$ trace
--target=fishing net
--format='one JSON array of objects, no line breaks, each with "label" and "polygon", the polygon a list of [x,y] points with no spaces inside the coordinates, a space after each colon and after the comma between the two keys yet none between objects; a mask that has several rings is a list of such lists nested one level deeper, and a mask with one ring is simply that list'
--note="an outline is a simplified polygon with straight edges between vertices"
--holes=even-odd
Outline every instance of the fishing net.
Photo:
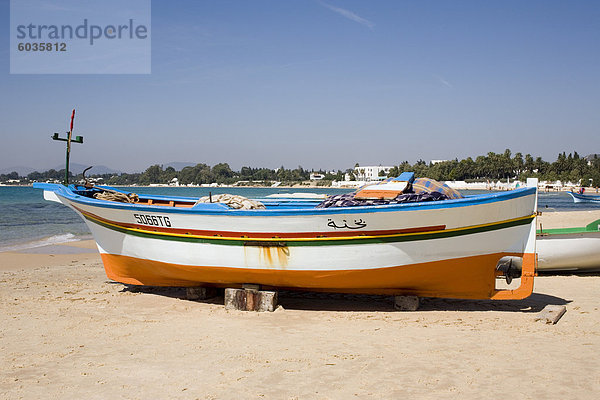
[{"label": "fishing net", "polygon": [[224,204],[233,209],[251,210],[254,209],[267,209],[261,202],[254,200],[249,199],[245,197],[239,195],[223,194],[218,194],[220,195],[206,196],[199,199],[196,204],[213,202],[211,203],[220,203]]}]

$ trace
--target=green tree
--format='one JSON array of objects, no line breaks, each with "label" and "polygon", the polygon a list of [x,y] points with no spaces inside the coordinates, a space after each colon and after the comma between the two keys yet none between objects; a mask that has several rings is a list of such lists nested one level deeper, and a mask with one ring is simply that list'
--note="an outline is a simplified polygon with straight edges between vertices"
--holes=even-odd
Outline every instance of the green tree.
[{"label": "green tree", "polygon": [[162,171],[162,167],[158,165],[152,165],[146,169],[140,178],[140,183],[144,185],[154,184],[156,183],[160,183],[160,178]]},{"label": "green tree", "polygon": [[228,163],[220,163],[213,166],[212,170],[212,174],[216,180],[216,182],[221,184],[224,183],[231,183],[232,179],[235,175]]},{"label": "green tree", "polygon": [[513,165],[514,174],[515,174],[517,178],[519,178],[524,169],[525,161],[524,161],[522,153],[518,152],[514,155],[513,160]]}]

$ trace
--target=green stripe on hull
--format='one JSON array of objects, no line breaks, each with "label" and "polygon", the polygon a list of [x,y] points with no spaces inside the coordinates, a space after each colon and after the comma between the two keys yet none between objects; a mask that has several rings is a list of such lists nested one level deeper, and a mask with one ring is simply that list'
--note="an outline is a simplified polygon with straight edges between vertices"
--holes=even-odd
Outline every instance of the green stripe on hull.
[{"label": "green stripe on hull", "polygon": [[488,225],[475,227],[424,233],[407,234],[388,237],[371,237],[363,238],[357,237],[349,239],[339,239],[333,240],[329,239],[305,240],[284,239],[276,241],[261,241],[260,239],[234,240],[215,237],[214,239],[210,238],[200,238],[191,236],[179,235],[167,235],[157,232],[143,232],[115,226],[88,217],[84,215],[87,220],[108,229],[129,235],[146,238],[193,243],[204,243],[234,246],[286,247],[347,245],[366,244],[393,243],[440,239],[474,234],[498,230],[530,224],[534,217],[530,217]]},{"label": "green stripe on hull", "polygon": [[536,234],[546,234],[551,235],[570,234],[581,233],[596,232],[600,232],[600,219],[591,223],[584,227],[560,228],[554,228],[541,230],[537,230]]},{"label": "green stripe on hull", "polygon": [[564,234],[585,233],[590,232],[584,227],[576,227],[574,228],[556,228],[540,230],[539,229],[535,232],[539,235],[559,235]]}]

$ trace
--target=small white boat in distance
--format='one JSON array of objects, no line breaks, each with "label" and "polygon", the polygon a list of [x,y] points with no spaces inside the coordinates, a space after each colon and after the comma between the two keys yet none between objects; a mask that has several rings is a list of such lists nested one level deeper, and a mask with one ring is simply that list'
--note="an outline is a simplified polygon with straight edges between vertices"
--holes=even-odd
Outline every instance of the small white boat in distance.
[{"label": "small white boat in distance", "polygon": [[566,192],[573,198],[574,203],[596,203],[600,204],[600,196],[589,195],[581,194],[570,191]]}]

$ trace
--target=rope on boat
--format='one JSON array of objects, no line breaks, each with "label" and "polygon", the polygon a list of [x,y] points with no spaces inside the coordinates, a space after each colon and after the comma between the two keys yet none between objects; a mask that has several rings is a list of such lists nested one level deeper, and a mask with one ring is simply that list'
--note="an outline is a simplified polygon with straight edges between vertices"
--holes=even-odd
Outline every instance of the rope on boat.
[{"label": "rope on boat", "polygon": [[248,210],[255,209],[267,209],[261,202],[254,200],[249,199],[245,197],[239,195],[223,194],[218,195],[208,196],[201,197],[196,203],[196,204],[213,202],[211,203],[221,203],[226,205],[231,208],[236,209]]},{"label": "rope on boat", "polygon": [[[134,193],[129,193],[127,194],[113,190],[104,188],[97,188],[104,191],[97,193],[93,194],[93,197],[100,200],[113,201],[118,202],[131,203],[135,203],[139,201],[139,196]],[[84,181],[84,186],[87,190],[95,187],[95,184],[89,181],[85,176],[86,172],[94,166],[91,166],[83,170],[82,174]]]},{"label": "rope on boat", "polygon": [[127,194],[111,190],[106,189],[102,188],[103,192],[94,194],[93,197],[100,200],[114,201],[119,202],[130,203],[134,203],[139,201],[138,195],[134,193],[129,193]]}]

